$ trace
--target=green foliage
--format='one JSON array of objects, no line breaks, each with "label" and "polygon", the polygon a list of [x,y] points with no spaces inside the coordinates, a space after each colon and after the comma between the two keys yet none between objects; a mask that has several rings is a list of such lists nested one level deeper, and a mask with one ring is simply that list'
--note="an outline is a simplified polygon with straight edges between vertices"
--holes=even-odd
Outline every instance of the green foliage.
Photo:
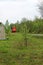
[{"label": "green foliage", "polygon": [[24,19],[26,20],[23,19],[19,25],[20,25],[20,31],[18,32],[20,32],[24,25],[25,23],[27,28],[28,33],[38,33],[36,34],[41,33],[43,33],[43,19],[39,18],[36,18],[36,19],[32,21],[30,20]]},{"label": "green foliage", "polygon": [[14,26],[16,27],[16,32],[24,32],[25,34],[25,27],[27,31],[27,33],[35,33],[33,34],[37,33],[35,34],[42,33],[43,33],[43,19],[39,18],[35,18],[32,22],[32,20],[29,20],[25,18],[23,18],[20,22],[18,21],[15,23],[13,24],[12,22],[9,26],[9,23],[7,19],[5,26],[6,32],[7,34],[10,30],[11,33],[11,29],[13,25]]}]

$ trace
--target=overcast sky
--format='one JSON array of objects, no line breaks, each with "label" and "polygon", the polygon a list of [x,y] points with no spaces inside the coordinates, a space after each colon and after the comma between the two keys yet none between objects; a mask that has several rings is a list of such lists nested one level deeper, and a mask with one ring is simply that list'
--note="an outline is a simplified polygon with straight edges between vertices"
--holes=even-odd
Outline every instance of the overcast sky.
[{"label": "overcast sky", "polygon": [[38,2],[37,0],[0,0],[0,22],[6,23],[5,22],[8,18],[9,22],[10,23],[14,23],[18,20],[20,20],[24,17],[30,19],[34,19],[35,16],[40,16],[40,14],[39,14],[37,6]]}]

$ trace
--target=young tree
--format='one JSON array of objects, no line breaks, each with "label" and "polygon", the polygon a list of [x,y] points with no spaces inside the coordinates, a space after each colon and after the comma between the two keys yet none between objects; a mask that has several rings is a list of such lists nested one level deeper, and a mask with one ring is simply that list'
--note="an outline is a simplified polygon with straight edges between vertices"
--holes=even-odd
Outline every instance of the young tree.
[{"label": "young tree", "polygon": [[25,44],[27,47],[27,27],[25,23],[24,25],[24,34],[23,32]]},{"label": "young tree", "polygon": [[5,27],[6,34],[8,37],[10,29],[9,28],[9,24],[8,20],[6,20]]},{"label": "young tree", "polygon": [[26,48],[27,46],[27,34],[28,32],[26,22],[27,20],[26,19],[22,19],[21,25],[22,23],[21,31],[22,31],[25,44]]},{"label": "young tree", "polygon": [[15,24],[17,32],[19,32],[20,28],[19,27],[19,21],[17,19],[17,22]]}]

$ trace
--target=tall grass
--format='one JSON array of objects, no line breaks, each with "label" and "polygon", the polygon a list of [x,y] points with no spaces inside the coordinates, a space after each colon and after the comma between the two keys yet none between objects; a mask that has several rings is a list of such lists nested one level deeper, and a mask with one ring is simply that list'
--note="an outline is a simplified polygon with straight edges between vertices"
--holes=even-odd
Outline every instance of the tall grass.
[{"label": "tall grass", "polygon": [[43,65],[43,39],[41,37],[39,38],[36,37],[31,35],[27,35],[28,39],[28,43],[27,48],[24,44],[24,42],[23,37],[21,33],[16,33],[12,34],[11,32],[11,36],[10,34],[9,39],[5,40],[0,40],[0,65]]}]

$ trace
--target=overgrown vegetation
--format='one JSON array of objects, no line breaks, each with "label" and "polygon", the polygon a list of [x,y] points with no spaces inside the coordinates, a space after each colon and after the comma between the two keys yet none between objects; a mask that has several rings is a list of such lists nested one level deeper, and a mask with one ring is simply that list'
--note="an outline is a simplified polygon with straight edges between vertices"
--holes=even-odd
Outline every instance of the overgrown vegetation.
[{"label": "overgrown vegetation", "polygon": [[[27,35],[28,39],[28,41],[27,48],[24,44],[23,35],[20,33],[14,33],[16,34],[12,33],[10,34],[12,35],[10,35],[8,40],[5,40],[1,41],[0,39],[0,65],[43,65],[43,37],[42,36],[40,37],[39,35],[39,38],[31,35],[32,34],[28,35],[30,34]],[[42,37],[42,38],[41,39],[41,37]]]},{"label": "overgrown vegetation", "polygon": [[36,18],[36,19],[32,21],[33,20],[29,20],[25,18],[23,18],[20,22],[16,21],[18,22],[14,24],[11,24],[10,23],[10,28],[11,26],[11,25],[14,26],[16,26],[17,30],[17,32],[23,32],[20,30],[24,29],[24,25],[26,25],[28,33],[38,33],[36,34],[41,33],[43,33],[43,19],[39,18]]},{"label": "overgrown vegetation", "polygon": [[[29,20],[25,18],[24,18],[20,21],[15,22],[17,23],[11,23],[9,26],[9,22],[7,19],[5,24],[4,27],[5,25],[6,38],[8,39],[4,40],[0,40],[0,65],[43,65],[43,12],[42,14],[43,10],[43,5],[42,7],[43,3],[41,3],[39,7],[42,18],[37,18],[37,17],[32,21],[33,20]],[[11,28],[13,27],[16,27],[16,32],[14,33],[11,32]]]},{"label": "overgrown vegetation", "polygon": [[[5,24],[5,30],[6,30],[7,37],[9,38],[5,40],[0,40],[0,65],[43,65],[43,36],[42,36],[43,34],[40,36],[40,35],[37,35],[38,33],[43,33],[43,19],[40,18],[39,20],[37,17],[34,21],[27,20],[26,18],[24,18],[21,20],[21,22],[17,21],[17,23],[14,24],[11,24],[9,25],[8,20],[6,21],[6,24]],[[17,30],[16,33],[13,33],[11,32],[11,28],[12,26],[15,26]],[[33,35],[31,33],[33,33]],[[36,34],[37,33],[37,34]],[[9,35],[10,34],[10,35]]]}]

